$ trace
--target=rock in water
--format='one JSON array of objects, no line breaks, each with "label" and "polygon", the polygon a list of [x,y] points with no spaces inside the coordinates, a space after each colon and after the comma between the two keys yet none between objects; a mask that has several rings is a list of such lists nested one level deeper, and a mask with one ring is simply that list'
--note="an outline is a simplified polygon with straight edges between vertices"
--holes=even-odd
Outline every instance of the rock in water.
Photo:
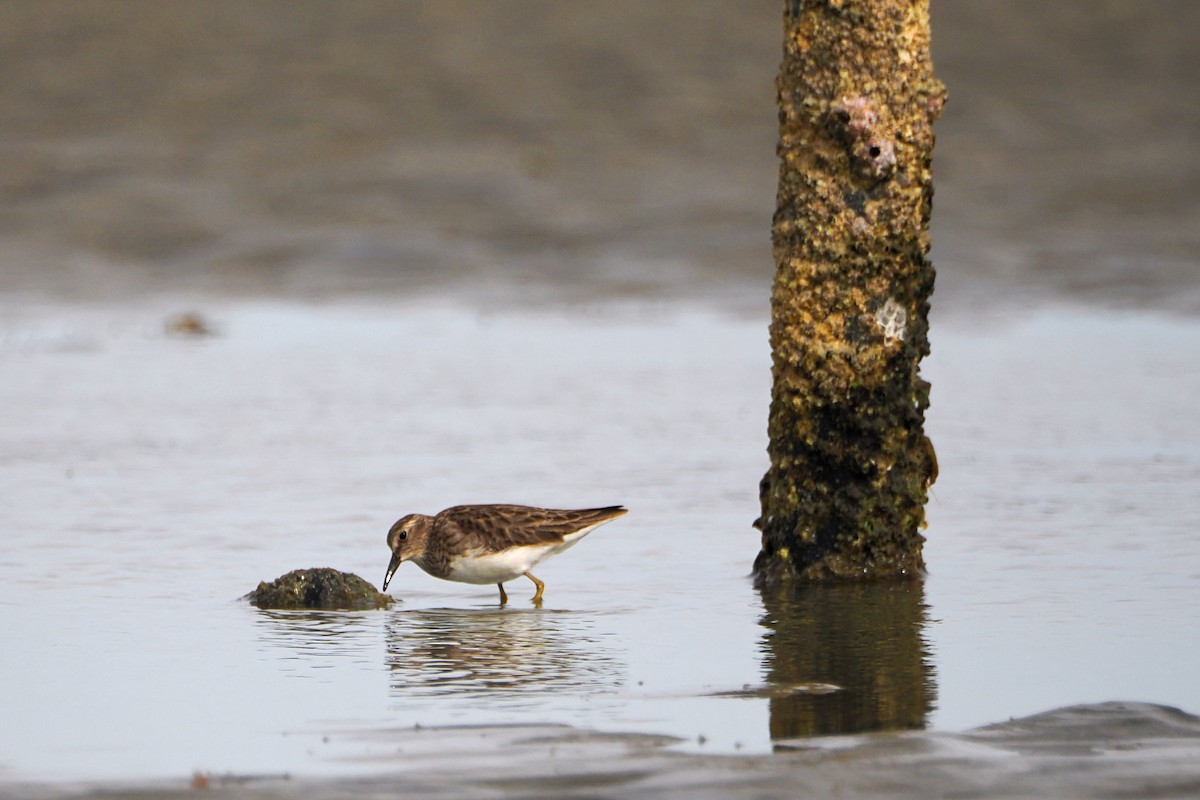
[{"label": "rock in water", "polygon": [[330,568],[311,568],[292,571],[271,582],[260,582],[257,588],[244,597],[252,604],[263,609],[301,609],[360,610],[385,608],[393,602],[393,598],[377,591],[374,586],[358,576]]}]

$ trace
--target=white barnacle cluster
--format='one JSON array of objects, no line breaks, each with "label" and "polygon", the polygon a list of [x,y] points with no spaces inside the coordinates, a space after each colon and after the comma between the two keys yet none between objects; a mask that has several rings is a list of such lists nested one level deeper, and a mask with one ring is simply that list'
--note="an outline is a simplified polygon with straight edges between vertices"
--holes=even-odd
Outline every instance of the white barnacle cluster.
[{"label": "white barnacle cluster", "polygon": [[904,340],[906,335],[908,318],[906,310],[893,298],[889,298],[875,311],[875,319],[881,330],[884,338],[887,343]]}]

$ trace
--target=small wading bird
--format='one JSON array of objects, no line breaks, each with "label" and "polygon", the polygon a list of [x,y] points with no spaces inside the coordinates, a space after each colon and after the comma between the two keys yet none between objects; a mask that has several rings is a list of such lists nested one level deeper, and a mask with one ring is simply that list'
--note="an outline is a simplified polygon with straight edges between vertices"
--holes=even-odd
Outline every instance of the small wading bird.
[{"label": "small wading bird", "polygon": [[401,562],[412,561],[428,574],[441,579],[474,584],[497,584],[502,605],[508,600],[503,584],[520,576],[528,577],[537,588],[532,601],[540,606],[545,585],[529,571],[544,559],[568,549],[595,528],[627,513],[621,506],[576,510],[561,510],[512,505],[464,505],[446,509],[434,516],[410,514],[397,521],[388,532],[387,543],[392,554],[383,583],[384,592]]}]

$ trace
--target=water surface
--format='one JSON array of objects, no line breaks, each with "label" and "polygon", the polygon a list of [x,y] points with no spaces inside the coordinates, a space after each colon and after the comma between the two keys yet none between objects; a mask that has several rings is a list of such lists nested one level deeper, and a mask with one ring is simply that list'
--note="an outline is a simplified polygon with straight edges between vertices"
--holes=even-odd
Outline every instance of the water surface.
[{"label": "water surface", "polygon": [[[929,508],[928,579],[923,585],[760,595],[746,576],[756,551],[757,484],[766,466],[763,424],[770,382],[764,320],[684,306],[597,303],[576,313],[495,311],[413,302],[312,304],[212,301],[203,309],[219,335],[195,339],[165,335],[162,322],[181,305],[163,300],[135,305],[7,304],[0,313],[0,477],[5,548],[0,561],[0,703],[14,721],[0,736],[0,768],[4,777],[61,780],[191,775],[192,770],[341,775],[387,768],[392,746],[368,732],[422,726],[528,723],[671,735],[695,752],[769,752],[773,737],[915,727],[953,731],[1071,703],[1127,698],[1200,709],[1194,627],[1200,592],[1200,538],[1195,533],[1200,446],[1193,424],[1200,387],[1200,325],[1187,319],[1052,309],[1016,320],[953,317],[940,323],[926,372],[935,389],[929,427],[943,469]],[[295,568],[326,565],[382,580],[387,527],[403,513],[487,500],[577,506],[625,503],[632,512],[544,566],[545,607],[528,605],[533,586],[511,584],[509,607],[498,608],[494,588],[439,582],[408,566],[396,573],[393,610],[355,613],[261,612],[236,599],[258,583]]]}]

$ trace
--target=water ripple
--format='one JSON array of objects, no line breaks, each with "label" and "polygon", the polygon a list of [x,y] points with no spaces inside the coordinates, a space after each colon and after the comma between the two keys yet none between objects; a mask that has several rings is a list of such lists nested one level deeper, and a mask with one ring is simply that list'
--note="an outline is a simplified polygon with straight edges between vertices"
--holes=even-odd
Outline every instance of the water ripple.
[{"label": "water ripple", "polygon": [[577,693],[612,691],[624,684],[626,668],[616,651],[595,634],[590,615],[566,612],[452,609],[431,609],[390,615],[386,628],[387,665],[391,673],[390,684],[393,694],[408,697],[453,696],[465,698],[512,699],[553,691]]}]

